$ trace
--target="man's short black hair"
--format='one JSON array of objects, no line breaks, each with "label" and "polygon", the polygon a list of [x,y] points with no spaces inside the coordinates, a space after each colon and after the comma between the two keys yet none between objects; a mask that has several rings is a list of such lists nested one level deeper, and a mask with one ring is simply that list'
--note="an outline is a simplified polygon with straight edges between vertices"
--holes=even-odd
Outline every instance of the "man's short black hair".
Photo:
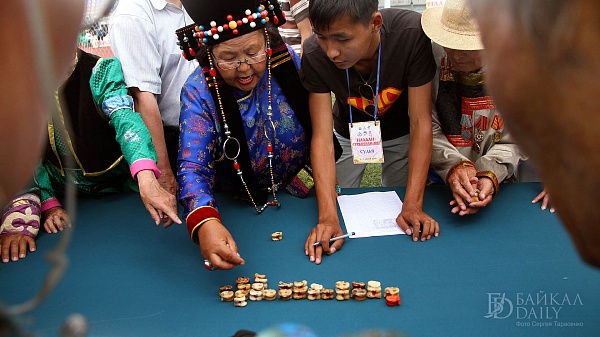
[{"label": "man's short black hair", "polygon": [[311,23],[316,31],[321,31],[328,30],[332,23],[347,16],[354,22],[368,26],[371,21],[372,16],[378,9],[378,0],[310,0],[309,7],[309,18]]}]

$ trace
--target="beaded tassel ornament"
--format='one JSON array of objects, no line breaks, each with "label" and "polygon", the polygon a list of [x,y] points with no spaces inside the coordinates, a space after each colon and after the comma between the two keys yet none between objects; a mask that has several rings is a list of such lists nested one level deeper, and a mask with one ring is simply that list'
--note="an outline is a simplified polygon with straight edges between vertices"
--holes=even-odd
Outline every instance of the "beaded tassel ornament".
[{"label": "beaded tassel ornament", "polygon": [[[275,182],[273,170],[273,144],[275,141],[275,126],[272,119],[273,114],[272,109],[271,82],[271,60],[272,50],[270,44],[270,38],[266,29],[264,31],[266,40],[268,80],[268,101],[267,116],[268,120],[265,124],[264,134],[267,141],[267,147],[271,185],[268,189],[272,194],[273,200],[267,202],[259,208],[254,199],[243,177],[239,162],[237,160],[241,150],[241,146],[239,140],[231,135],[226,119],[217,82],[217,71],[215,67],[211,53],[207,53],[210,67],[210,75],[214,84],[220,112],[224,127],[224,132],[226,139],[223,144],[223,152],[225,157],[233,162],[233,166],[244,187],[245,190],[257,213],[262,213],[267,207],[272,206],[280,207],[281,205],[277,199],[276,192],[279,186]],[[228,142],[236,143],[237,147],[237,151],[234,156],[230,156],[226,151],[226,147]],[[273,136],[271,139],[269,136],[268,128],[272,130]]]}]

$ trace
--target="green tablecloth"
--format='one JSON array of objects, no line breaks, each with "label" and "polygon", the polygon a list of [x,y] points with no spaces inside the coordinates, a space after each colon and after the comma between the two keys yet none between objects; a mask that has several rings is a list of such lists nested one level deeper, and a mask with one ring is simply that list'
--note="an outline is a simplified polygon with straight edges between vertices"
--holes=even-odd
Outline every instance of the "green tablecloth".
[{"label": "green tablecloth", "polygon": [[[318,265],[310,264],[304,254],[303,243],[317,219],[315,195],[303,200],[281,193],[282,209],[270,209],[258,216],[248,203],[218,198],[223,219],[236,240],[247,265],[228,271],[209,272],[203,268],[199,249],[189,239],[184,226],[155,227],[137,194],[80,200],[77,225],[69,251],[70,264],[63,279],[47,299],[36,310],[18,318],[25,328],[40,336],[55,336],[64,319],[71,313],[82,313],[90,322],[90,336],[231,336],[238,328],[259,331],[282,322],[294,322],[311,328],[321,337],[339,336],[369,329],[395,330],[413,336],[600,336],[600,292],[598,288],[600,273],[581,262],[557,217],[530,203],[541,187],[537,184],[504,184],[496,200],[476,215],[461,217],[450,213],[450,194],[445,186],[430,186],[426,189],[424,210],[441,223],[441,236],[425,243],[414,243],[405,235],[354,239],[348,239],[341,250]],[[218,286],[235,283],[236,277],[244,275],[252,277],[255,273],[266,274],[271,288],[277,289],[277,283],[305,280],[333,288],[336,281],[380,281],[383,286],[400,286],[402,302],[401,307],[387,307],[384,300],[316,301],[303,300],[250,302],[246,308],[235,308],[232,303],[219,301]],[[36,291],[49,267],[43,257],[58,241],[60,235],[41,234],[37,239],[38,251],[19,262],[0,265],[1,300],[8,306],[29,299]],[[283,231],[283,240],[275,243],[270,238],[273,231]],[[350,189],[342,192],[350,194],[383,189]],[[404,199],[404,188],[397,188],[400,198]]]}]

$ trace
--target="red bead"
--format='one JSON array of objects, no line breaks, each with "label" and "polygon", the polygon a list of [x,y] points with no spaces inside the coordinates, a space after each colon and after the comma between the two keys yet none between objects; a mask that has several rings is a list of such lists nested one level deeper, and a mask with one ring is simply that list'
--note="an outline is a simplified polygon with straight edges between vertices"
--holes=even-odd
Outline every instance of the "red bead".
[{"label": "red bead", "polygon": [[227,15],[227,21],[232,21],[233,17],[231,14],[229,15]]},{"label": "red bead", "polygon": [[227,24],[223,24],[223,28],[224,30],[228,30],[229,29],[229,25]]},{"label": "red bead", "polygon": [[193,57],[196,55],[194,50],[191,48],[189,48],[189,54]]},{"label": "red bead", "polygon": [[217,34],[218,33],[218,29],[216,27],[212,27],[211,30],[211,31],[213,34]]},{"label": "red bead", "polygon": [[243,21],[241,20],[237,20],[237,24],[238,26],[242,26],[243,25]]},{"label": "red bead", "polygon": [[386,305],[391,306],[398,306],[401,304],[401,300],[399,295],[389,295],[385,297],[386,301]]},{"label": "red bead", "polygon": [[254,19],[253,15],[248,15],[247,18],[249,22],[252,22]]},{"label": "red bead", "polygon": [[233,165],[234,169],[239,170],[240,168],[240,166],[238,162],[234,162]]},{"label": "red bead", "polygon": [[185,51],[182,51],[182,56],[187,59],[187,55],[186,55]]},{"label": "red bead", "polygon": [[281,13],[284,19],[286,18],[285,12],[283,12]]},{"label": "red bead", "polygon": [[275,202],[274,201],[270,201],[269,204],[269,205],[274,206],[275,204]]},{"label": "red bead", "polygon": [[231,32],[235,35],[239,34],[238,33],[238,30],[236,29],[235,29]]},{"label": "red bead", "polygon": [[278,17],[276,16],[274,16],[273,20],[274,24],[276,24],[277,25],[279,21]]},{"label": "red bead", "polygon": [[272,50],[270,47],[267,51],[268,56],[272,56]]},{"label": "red bead", "polygon": [[215,77],[217,74],[216,69],[212,68],[211,68],[209,72],[212,77]]},{"label": "red bead", "polygon": [[267,145],[267,150],[268,152],[272,152],[273,148],[272,149],[272,145]]}]

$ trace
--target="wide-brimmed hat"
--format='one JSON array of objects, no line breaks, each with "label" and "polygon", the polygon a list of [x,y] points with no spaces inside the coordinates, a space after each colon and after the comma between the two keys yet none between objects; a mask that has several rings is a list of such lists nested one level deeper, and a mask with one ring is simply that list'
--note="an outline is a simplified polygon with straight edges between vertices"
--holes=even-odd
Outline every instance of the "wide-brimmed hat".
[{"label": "wide-brimmed hat", "polygon": [[465,0],[447,0],[443,7],[435,7],[426,9],[422,15],[421,21],[422,27],[426,35],[433,41],[443,47],[458,50],[480,50],[484,49],[477,24],[471,14],[471,10],[467,5]]},{"label": "wide-brimmed hat", "polygon": [[286,22],[285,17],[277,0],[181,0],[185,9],[195,23],[182,28],[176,31],[185,56],[189,59],[195,53],[188,48],[196,50],[200,45],[211,46],[249,33],[263,28],[270,22],[276,26],[279,26]]}]

